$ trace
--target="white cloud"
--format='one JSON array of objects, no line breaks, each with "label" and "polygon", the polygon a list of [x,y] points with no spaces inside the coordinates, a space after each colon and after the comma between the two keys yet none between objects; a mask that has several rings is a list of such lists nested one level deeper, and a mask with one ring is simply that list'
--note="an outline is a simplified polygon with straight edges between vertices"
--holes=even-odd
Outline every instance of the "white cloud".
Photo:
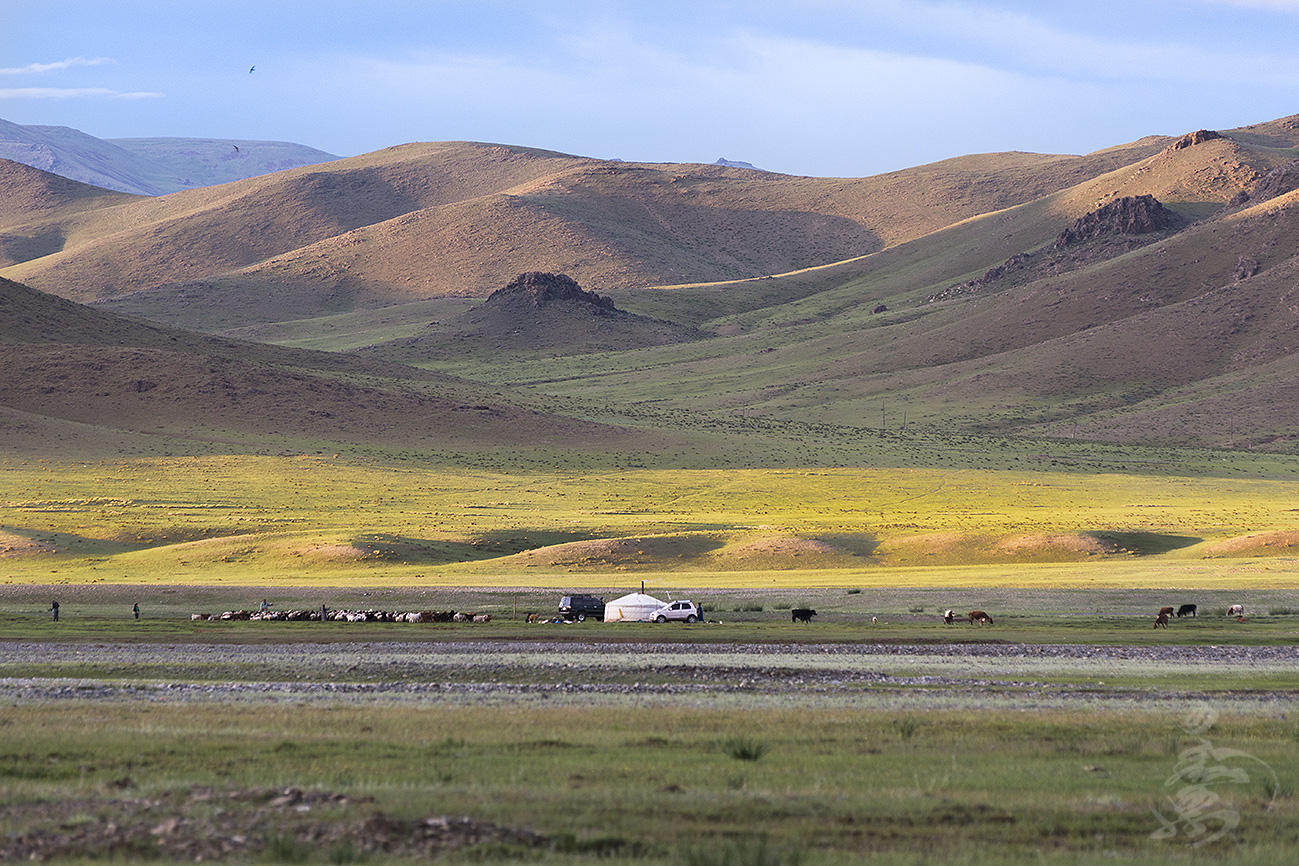
[{"label": "white cloud", "polygon": [[[1028,13],[977,0],[875,0],[845,4],[837,0],[821,0],[820,7],[852,18],[860,25],[882,22],[928,46],[922,50],[936,57],[946,57],[1028,75],[1046,75],[1077,81],[1200,83],[1216,84],[1228,81],[1246,85],[1299,86],[1299,76],[1291,53],[1260,44],[1247,54],[1235,53],[1209,41],[1210,35],[1189,38],[1184,30],[1179,38],[1155,29],[1128,26],[1120,15],[1108,19],[1100,12],[1095,26],[1084,30],[1053,21],[1049,3]],[[1195,0],[1200,4],[1292,12],[1299,12],[1299,0]],[[1160,0],[1161,4],[1184,6],[1186,0]],[[1212,63],[1192,62],[1201,57],[1213,57]]]},{"label": "white cloud", "polygon": [[130,100],[159,98],[164,96],[163,93],[146,91],[124,92],[103,88],[62,88],[29,87],[25,88],[0,88],[0,99],[60,99],[83,98],[104,98]]},{"label": "white cloud", "polygon": [[12,67],[0,68],[0,75],[13,75],[36,74],[63,70],[79,66],[93,66],[107,64],[115,62],[110,58],[101,57],[93,58],[75,57],[59,61],[44,63],[34,62],[22,67]]}]

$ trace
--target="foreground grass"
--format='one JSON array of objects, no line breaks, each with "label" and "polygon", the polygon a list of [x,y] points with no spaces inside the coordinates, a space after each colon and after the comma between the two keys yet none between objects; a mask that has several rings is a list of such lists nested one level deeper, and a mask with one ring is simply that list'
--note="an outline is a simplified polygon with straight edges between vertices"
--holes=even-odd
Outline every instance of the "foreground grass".
[{"label": "foreground grass", "polygon": [[[1140,713],[1038,714],[935,712],[922,715],[818,709],[748,711],[652,706],[613,708],[204,706],[51,705],[7,707],[0,718],[0,778],[4,778],[1,829],[14,834],[33,822],[76,822],[76,814],[129,822],[133,801],[208,788],[221,792],[298,788],[340,793],[394,819],[459,814],[539,833],[548,840],[540,849],[498,848],[473,859],[627,862],[849,863],[868,853],[892,862],[1084,862],[1281,862],[1299,843],[1299,809],[1294,798],[1299,732],[1292,720],[1220,718],[1206,733],[1190,734],[1185,718]],[[1180,823],[1166,840],[1154,838],[1172,801],[1197,781],[1177,776],[1189,748],[1207,739],[1213,748],[1238,750],[1244,781],[1213,786],[1240,824],[1208,848],[1192,848],[1198,837]],[[760,839],[773,860],[756,859],[751,847]],[[44,802],[38,821],[25,806]],[[735,857],[697,860],[731,849]]]}]

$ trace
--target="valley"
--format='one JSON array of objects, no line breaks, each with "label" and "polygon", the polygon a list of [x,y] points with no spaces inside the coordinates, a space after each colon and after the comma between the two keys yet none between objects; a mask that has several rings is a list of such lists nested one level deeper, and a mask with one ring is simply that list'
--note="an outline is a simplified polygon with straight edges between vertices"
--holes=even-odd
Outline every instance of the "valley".
[{"label": "valley", "polygon": [[[311,162],[228,178],[235,139],[124,139],[111,146],[119,192],[0,159],[0,781],[0,859],[309,862],[693,863],[712,866],[883,863],[1289,863],[1299,834],[1295,795],[1299,568],[1299,115],[1234,129],[1145,138],[1087,154],[981,153],[865,178],[793,177],[731,165],[623,163],[522,146],[460,141],[411,143],[341,160],[282,143],[237,141],[260,159]],[[549,623],[561,593],[637,591],[702,602],[706,623]],[[454,611],[492,617],[481,622],[222,621],[191,617],[257,607]],[[1195,823],[1211,794],[1226,842]],[[1200,613],[1159,627],[1158,610],[1190,602]],[[191,168],[212,182],[156,195]],[[1196,777],[1208,741],[1220,763]]]}]

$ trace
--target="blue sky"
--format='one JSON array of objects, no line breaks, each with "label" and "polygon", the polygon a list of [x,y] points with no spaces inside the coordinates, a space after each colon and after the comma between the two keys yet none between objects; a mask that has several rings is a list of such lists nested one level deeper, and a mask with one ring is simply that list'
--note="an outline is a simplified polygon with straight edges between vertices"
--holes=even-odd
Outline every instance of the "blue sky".
[{"label": "blue sky", "polygon": [[100,137],[179,136],[291,140],[347,156],[421,139],[496,141],[627,160],[708,162],[723,156],[794,174],[857,176],[878,173],[968,153],[1005,150],[1082,153],[1154,134],[1179,134],[1199,127],[1226,128],[1299,113],[1299,0],[1125,0],[960,2],[956,0],[812,0],[804,2],[450,2],[402,0],[278,2],[0,0],[0,117],[17,123],[71,126]]}]

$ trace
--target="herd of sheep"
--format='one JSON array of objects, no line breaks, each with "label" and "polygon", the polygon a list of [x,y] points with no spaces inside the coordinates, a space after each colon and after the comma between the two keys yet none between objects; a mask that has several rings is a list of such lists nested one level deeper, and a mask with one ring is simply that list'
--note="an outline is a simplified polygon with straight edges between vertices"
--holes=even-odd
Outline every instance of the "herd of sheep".
[{"label": "herd of sheep", "polygon": [[361,622],[408,622],[412,623],[463,622],[485,623],[491,621],[492,614],[451,611],[420,611],[344,610],[330,610],[323,607],[317,610],[273,610],[251,611],[246,610],[226,611],[220,614],[191,614],[191,621],[225,621],[240,620],[263,621],[318,621]]}]

